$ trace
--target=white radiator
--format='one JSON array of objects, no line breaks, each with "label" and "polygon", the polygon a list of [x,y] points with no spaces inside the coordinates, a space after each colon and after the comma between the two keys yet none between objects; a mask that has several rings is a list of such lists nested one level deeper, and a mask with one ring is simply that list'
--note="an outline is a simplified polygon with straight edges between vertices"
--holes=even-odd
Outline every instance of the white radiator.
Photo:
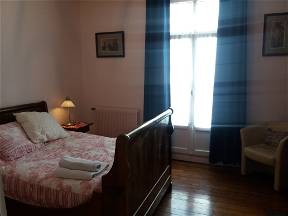
[{"label": "white radiator", "polygon": [[139,113],[137,109],[122,108],[108,107],[95,107],[94,109],[93,107],[94,115],[94,129],[93,131],[95,134],[110,137],[116,137],[121,134],[123,133],[127,133],[134,129],[138,126],[139,120]]}]

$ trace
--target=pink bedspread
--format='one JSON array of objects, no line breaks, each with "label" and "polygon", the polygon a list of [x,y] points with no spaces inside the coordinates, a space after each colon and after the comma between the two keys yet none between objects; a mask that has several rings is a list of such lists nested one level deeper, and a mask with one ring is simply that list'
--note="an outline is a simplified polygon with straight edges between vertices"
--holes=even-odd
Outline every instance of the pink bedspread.
[{"label": "pink bedspread", "polygon": [[[115,143],[116,139],[88,134],[71,132],[71,136],[67,138],[48,143],[40,149],[28,154],[17,160],[5,163],[1,160],[0,163],[3,167],[3,179],[5,195],[11,198],[25,203],[44,207],[55,208],[69,208],[77,206],[89,200],[92,196],[94,191],[101,192],[101,177],[109,171],[113,163],[115,148]],[[110,164],[109,168],[95,177],[90,181],[86,181],[56,178],[54,173],[60,159],[63,155],[67,155],[80,158],[105,162]]]}]

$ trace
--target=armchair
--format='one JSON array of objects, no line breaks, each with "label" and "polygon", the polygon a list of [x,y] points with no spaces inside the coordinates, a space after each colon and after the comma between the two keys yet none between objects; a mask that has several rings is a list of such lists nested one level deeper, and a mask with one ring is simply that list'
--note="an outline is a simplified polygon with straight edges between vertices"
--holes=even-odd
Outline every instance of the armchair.
[{"label": "armchair", "polygon": [[[252,160],[270,167],[274,168],[274,189],[277,191],[284,189],[287,189],[288,183],[288,122],[271,122],[256,126],[251,126],[244,128],[240,129],[242,150],[241,159],[241,171],[242,175],[245,175],[247,171],[247,160]],[[275,135],[273,138],[274,144],[267,143],[267,138],[269,135],[269,131],[275,131]]]}]

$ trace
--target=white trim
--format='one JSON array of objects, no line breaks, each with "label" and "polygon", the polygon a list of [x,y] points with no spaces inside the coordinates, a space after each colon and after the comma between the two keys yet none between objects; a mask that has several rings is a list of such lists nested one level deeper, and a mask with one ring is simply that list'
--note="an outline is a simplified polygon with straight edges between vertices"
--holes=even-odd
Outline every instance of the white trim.
[{"label": "white trim", "polygon": [[193,127],[189,126],[175,125],[174,126],[175,129],[184,130],[190,130],[204,132],[210,132],[211,130],[211,128],[205,128],[195,127],[195,126]]},{"label": "white trim", "polygon": [[170,3],[175,3],[188,2],[194,2],[194,3],[198,0],[170,0]]},{"label": "white trim", "polygon": [[175,130],[176,129],[183,130],[190,130],[190,126],[174,125]]},{"label": "white trim", "polygon": [[191,33],[187,33],[179,34],[175,34],[171,33],[170,35],[170,39],[177,39],[188,38],[192,38],[197,37],[195,38],[208,37],[217,37],[217,33],[215,32],[195,32]]},{"label": "white trim", "polygon": [[179,160],[193,162],[207,164],[209,164],[209,160],[207,156],[200,156],[190,155],[178,153],[173,153],[172,155],[172,159],[177,160]]},{"label": "white trim", "polygon": [[205,128],[195,127],[194,125],[194,129],[195,131],[206,132],[210,132],[211,130],[211,128]]}]

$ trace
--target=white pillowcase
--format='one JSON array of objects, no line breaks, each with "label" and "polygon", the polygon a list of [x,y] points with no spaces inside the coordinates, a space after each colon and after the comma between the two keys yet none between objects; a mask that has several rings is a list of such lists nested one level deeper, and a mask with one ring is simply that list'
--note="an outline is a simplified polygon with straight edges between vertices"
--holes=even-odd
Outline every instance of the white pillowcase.
[{"label": "white pillowcase", "polygon": [[14,113],[15,116],[17,121],[23,128],[27,135],[33,143],[40,143],[54,140],[62,138],[68,137],[69,135],[56,121],[49,113],[45,112],[23,112],[21,113]]}]

